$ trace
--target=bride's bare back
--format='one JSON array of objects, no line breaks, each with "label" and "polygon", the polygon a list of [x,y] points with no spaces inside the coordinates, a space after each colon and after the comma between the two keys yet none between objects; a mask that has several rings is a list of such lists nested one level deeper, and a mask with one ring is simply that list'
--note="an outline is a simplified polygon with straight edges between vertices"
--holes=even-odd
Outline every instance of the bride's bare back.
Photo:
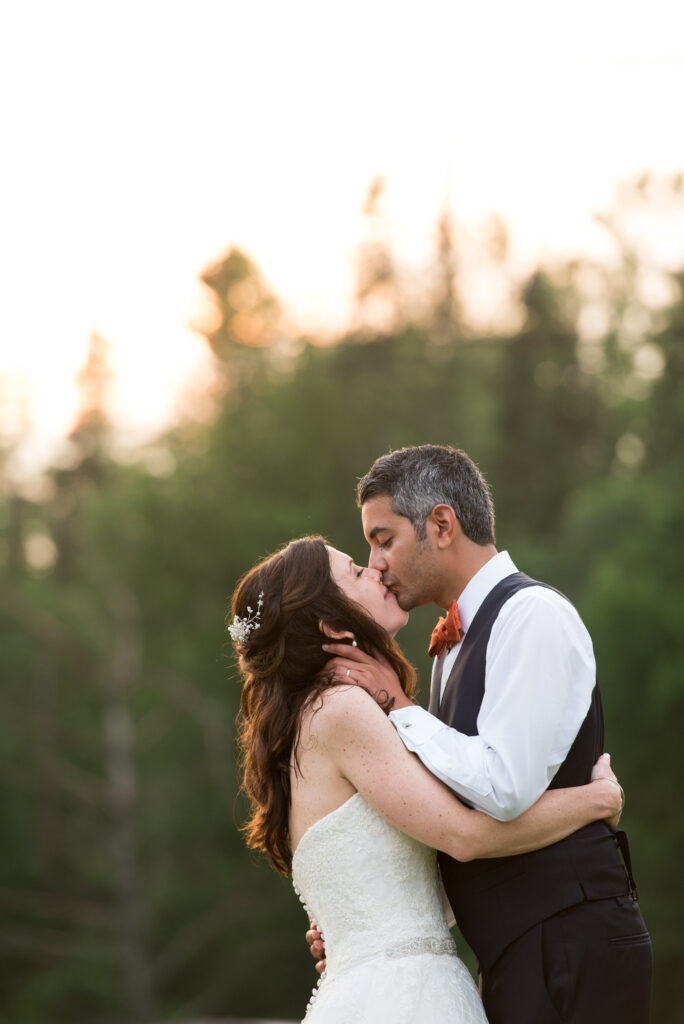
[{"label": "bride's bare back", "polygon": [[321,729],[321,716],[326,719],[328,715],[329,694],[324,694],[314,700],[313,705],[304,711],[300,736],[296,751],[298,770],[294,765],[294,756],[290,771],[291,795],[290,820],[290,839],[292,850],[296,848],[302,836],[311,825],[339,807],[356,792],[356,788],[343,775],[335,762],[325,741],[325,728]]}]

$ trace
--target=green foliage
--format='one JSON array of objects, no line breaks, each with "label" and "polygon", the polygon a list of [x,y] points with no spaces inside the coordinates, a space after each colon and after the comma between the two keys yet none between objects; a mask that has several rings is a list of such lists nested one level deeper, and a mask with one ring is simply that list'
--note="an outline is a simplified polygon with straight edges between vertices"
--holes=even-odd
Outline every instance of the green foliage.
[{"label": "green foliage", "polygon": [[[99,338],[81,382],[85,401],[69,467],[51,469],[52,494],[41,503],[10,493],[0,506],[3,560],[0,564],[0,735],[3,850],[0,856],[0,899],[4,920],[0,994],[5,1024],[117,1024],[198,1014],[298,1017],[315,978],[303,941],[305,922],[288,883],[245,848],[237,827],[244,818],[233,745],[240,688],[223,628],[234,582],[255,560],[297,535],[320,532],[361,561],[366,554],[353,497],[355,482],[382,451],[419,442],[451,443],[469,451],[490,479],[498,512],[499,547],[508,547],[520,566],[564,589],[578,605],[595,638],[611,753],[629,797],[626,816],[646,915],[669,978],[681,975],[684,959],[679,924],[683,908],[672,873],[684,836],[673,798],[684,768],[678,733],[683,714],[682,571],[684,303],[680,294],[641,344],[661,351],[666,370],[645,383],[636,372],[636,350],[619,342],[617,297],[599,373],[583,361],[578,321],[583,299],[569,269],[537,271],[519,293],[526,323],[514,336],[466,336],[461,322],[446,330],[444,302],[435,313],[440,329],[411,315],[389,334],[358,331],[329,346],[283,334],[277,303],[246,258],[235,250],[203,276],[215,293],[218,317],[207,338],[221,365],[220,401],[210,424],[178,427],[157,441],[170,471],[161,477],[109,457],[107,424],[98,408],[108,373]],[[422,698],[427,701],[425,642],[436,610],[418,609],[400,639],[423,677]],[[660,974],[656,1020],[681,1021],[682,997]],[[56,564],[31,563],[31,534],[53,538]],[[452,316],[461,304],[450,294]]]}]

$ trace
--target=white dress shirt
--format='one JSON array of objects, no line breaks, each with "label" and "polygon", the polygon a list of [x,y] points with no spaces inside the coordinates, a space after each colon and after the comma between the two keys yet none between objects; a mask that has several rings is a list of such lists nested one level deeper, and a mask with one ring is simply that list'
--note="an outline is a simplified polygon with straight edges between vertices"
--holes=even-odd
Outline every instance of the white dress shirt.
[{"label": "white dress shirt", "polygon": [[[416,753],[429,770],[468,802],[500,820],[509,820],[524,812],[543,793],[566,756],[589,709],[596,673],[591,638],[575,609],[558,593],[543,587],[527,587],[506,600],[493,625],[486,651],[485,693],[477,720],[479,735],[469,737],[448,726],[420,707],[401,708],[388,715],[408,749]],[[465,633],[483,601],[496,584],[518,570],[506,551],[490,559],[469,582],[458,599],[459,615]],[[442,655],[442,694],[461,648],[461,643]]]}]

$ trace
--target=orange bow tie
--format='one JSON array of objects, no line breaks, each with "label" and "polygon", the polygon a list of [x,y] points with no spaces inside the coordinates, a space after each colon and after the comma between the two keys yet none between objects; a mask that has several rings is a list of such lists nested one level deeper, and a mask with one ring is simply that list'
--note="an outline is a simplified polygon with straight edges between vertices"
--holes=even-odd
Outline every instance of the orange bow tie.
[{"label": "orange bow tie", "polygon": [[432,633],[428,654],[431,657],[440,657],[444,650],[449,651],[461,641],[464,632],[460,621],[457,602],[453,601],[445,617],[440,618]]}]

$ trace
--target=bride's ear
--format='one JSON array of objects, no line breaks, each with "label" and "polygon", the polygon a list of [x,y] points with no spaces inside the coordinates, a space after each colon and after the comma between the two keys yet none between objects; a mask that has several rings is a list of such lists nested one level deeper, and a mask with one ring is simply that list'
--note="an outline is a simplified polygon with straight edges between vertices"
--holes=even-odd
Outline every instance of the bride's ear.
[{"label": "bride's ear", "polygon": [[340,640],[347,639],[354,640],[354,634],[349,631],[337,631],[332,629],[322,618],[319,622],[319,629],[324,635],[333,640]]}]

